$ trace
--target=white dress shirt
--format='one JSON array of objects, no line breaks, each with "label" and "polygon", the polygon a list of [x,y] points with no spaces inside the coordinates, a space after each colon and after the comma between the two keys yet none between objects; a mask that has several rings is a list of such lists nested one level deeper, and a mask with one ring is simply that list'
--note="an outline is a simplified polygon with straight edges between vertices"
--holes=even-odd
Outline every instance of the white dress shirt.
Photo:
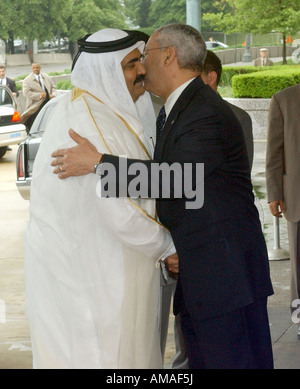
[{"label": "white dress shirt", "polygon": [[180,86],[175,90],[171,93],[167,100],[165,104],[166,117],[168,117],[168,116],[176,102],[182,93],[186,88],[195,78],[195,77],[186,82]]},{"label": "white dress shirt", "polygon": [[40,81],[42,85],[43,90],[45,90],[45,88],[42,76],[41,75],[41,74],[38,75],[34,74],[35,77],[38,82]]}]

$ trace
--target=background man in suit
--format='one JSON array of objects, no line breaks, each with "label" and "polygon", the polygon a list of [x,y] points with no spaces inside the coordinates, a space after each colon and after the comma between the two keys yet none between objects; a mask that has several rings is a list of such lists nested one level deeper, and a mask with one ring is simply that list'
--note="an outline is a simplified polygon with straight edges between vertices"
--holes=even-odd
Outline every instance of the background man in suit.
[{"label": "background man in suit", "polygon": [[26,126],[28,130],[31,128],[33,122],[41,109],[48,101],[56,96],[56,88],[52,80],[47,74],[41,73],[41,66],[37,63],[32,63],[32,73],[24,79],[23,84],[23,95],[27,98],[26,104],[26,108],[25,112],[21,115],[21,120]]},{"label": "background man in suit", "polygon": [[[300,101],[300,83],[298,85],[283,89],[272,97],[270,107],[267,139],[266,160],[266,179],[268,199],[270,210],[273,216],[281,218],[283,213],[287,220],[291,267],[291,307],[292,313],[299,305],[295,304],[300,297],[300,187],[299,183],[300,177],[300,150],[299,146],[300,136],[300,113],[299,109]],[[300,340],[300,326],[297,333]]]},{"label": "background man in suit", "polygon": [[[156,143],[154,161],[126,160],[129,170],[133,163],[140,163],[146,170],[151,184],[151,169],[159,163],[174,164],[184,167],[186,163],[192,165],[195,173],[199,164],[204,164],[204,181],[196,174],[192,175],[192,190],[205,189],[203,207],[195,206],[191,201],[191,191],[186,191],[180,196],[175,196],[175,186],[170,186],[170,198],[157,198],[157,211],[161,222],[170,230],[179,258],[179,275],[174,301],[174,314],[180,313],[182,330],[188,355],[190,368],[273,368],[272,350],[267,310],[267,297],[273,293],[270,277],[266,245],[262,232],[258,212],[254,204],[246,146],[241,126],[226,102],[208,86],[204,84],[200,76],[206,56],[206,46],[201,34],[191,27],[181,23],[160,27],[150,38],[144,50],[145,88],[164,99],[166,122]],[[95,172],[102,174],[101,163],[113,165],[118,173],[122,158],[100,153],[84,138],[73,133],[72,138],[79,144],[75,148],[58,150],[51,155],[56,158],[52,163],[56,174],[62,170],[57,166],[63,164],[64,170],[60,178],[94,172],[94,164],[99,161]],[[129,186],[132,176],[127,175]]]},{"label": "background man in suit", "polygon": [[10,78],[6,77],[6,67],[2,65],[1,67],[0,65],[0,85],[7,85],[12,92],[12,94],[16,97],[18,97],[19,93],[14,80]]},{"label": "background man in suit", "polygon": [[[215,53],[209,50],[208,50],[204,65],[203,71],[201,75],[202,80],[212,88],[216,93],[221,78],[222,72],[222,65],[221,61]],[[242,127],[244,134],[250,166],[252,169],[253,159],[253,140],[252,121],[250,115],[244,110],[228,102],[227,102],[234,113],[238,119]]]},{"label": "background man in suit", "polygon": [[260,57],[254,60],[253,65],[257,67],[258,66],[273,66],[273,61],[268,58],[268,49],[266,48],[261,48],[260,51]]}]

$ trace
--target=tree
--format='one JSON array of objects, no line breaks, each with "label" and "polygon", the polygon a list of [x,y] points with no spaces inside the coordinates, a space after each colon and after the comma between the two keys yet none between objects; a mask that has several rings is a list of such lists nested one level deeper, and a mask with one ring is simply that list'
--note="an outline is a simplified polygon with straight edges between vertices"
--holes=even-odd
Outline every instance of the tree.
[{"label": "tree", "polygon": [[47,0],[1,0],[0,7],[1,35],[5,38],[10,38],[13,42],[13,37],[16,36],[29,41],[29,53],[31,60],[33,60],[32,55],[33,40],[37,39],[42,41],[54,37],[57,33],[58,29],[66,29],[65,21],[71,10],[72,0],[51,0],[51,3]]},{"label": "tree", "polygon": [[[186,0],[124,0],[125,10],[126,14],[134,25],[137,25],[142,28],[152,26],[156,28],[162,25],[172,23],[186,23]],[[219,11],[211,0],[201,0],[201,7],[202,13],[214,13]],[[214,24],[207,20],[202,20],[201,24],[204,31],[214,31]],[[231,8],[226,4],[228,10]]]},{"label": "tree", "polygon": [[150,9],[152,4],[152,0],[124,0],[125,12],[133,24],[142,28],[145,27],[149,27],[151,24],[149,20]]},{"label": "tree", "polygon": [[1,0],[0,5],[0,37],[6,41],[10,38],[13,43],[13,36],[25,39],[29,42],[28,52],[32,63],[33,59],[33,40],[37,39],[41,41],[50,40],[61,32],[68,37],[72,44],[85,35],[106,27],[119,28],[125,27],[125,17],[119,0],[18,0]]},{"label": "tree", "polygon": [[[203,15],[203,18],[213,23],[222,30],[227,33],[236,32],[265,33],[274,32],[278,32],[282,33],[283,39],[283,63],[286,64],[286,36],[294,34],[299,31],[300,9],[300,4],[299,0],[223,0],[215,3],[216,7],[219,11],[218,13],[207,13]],[[231,6],[231,12],[224,12],[224,5]]]},{"label": "tree", "polygon": [[[0,5],[0,39],[3,39],[6,44],[6,46],[8,46],[8,42],[12,40],[13,41],[13,29],[14,25],[13,20],[14,12],[15,0],[1,0]],[[12,46],[12,51],[14,47],[13,43],[9,45]]]},{"label": "tree", "polygon": [[79,38],[84,37],[87,33],[91,34],[103,28],[125,28],[125,17],[121,10],[119,0],[73,0],[72,12],[67,22],[67,29],[66,33],[69,38],[71,55],[75,55],[75,44]]},{"label": "tree", "polygon": [[157,28],[163,25],[173,23],[186,23],[186,0],[155,0],[152,4],[150,12],[150,21],[154,28]]}]

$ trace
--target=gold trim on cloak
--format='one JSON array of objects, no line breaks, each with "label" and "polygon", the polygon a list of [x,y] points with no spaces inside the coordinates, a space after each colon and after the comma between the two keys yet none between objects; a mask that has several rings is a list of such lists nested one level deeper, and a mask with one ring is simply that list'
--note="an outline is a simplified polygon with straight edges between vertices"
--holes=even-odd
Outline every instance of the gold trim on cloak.
[{"label": "gold trim on cloak", "polygon": [[[102,101],[95,96],[88,92],[78,88],[74,88],[72,91],[72,101],[82,96],[83,99],[86,105],[90,115],[107,149],[111,155],[113,154],[106,142],[103,135],[100,130],[96,122],[88,104],[86,100],[83,95],[85,93],[89,95],[101,103],[104,104]],[[120,118],[127,128],[136,138],[150,160],[151,160],[151,157],[143,143],[135,132],[123,118],[119,115],[114,112],[114,114]],[[153,217],[140,207],[133,201],[129,198],[127,198],[130,203],[137,208],[146,216],[160,225],[167,230],[168,230],[163,224],[158,221],[157,211],[155,206],[155,217]]]}]

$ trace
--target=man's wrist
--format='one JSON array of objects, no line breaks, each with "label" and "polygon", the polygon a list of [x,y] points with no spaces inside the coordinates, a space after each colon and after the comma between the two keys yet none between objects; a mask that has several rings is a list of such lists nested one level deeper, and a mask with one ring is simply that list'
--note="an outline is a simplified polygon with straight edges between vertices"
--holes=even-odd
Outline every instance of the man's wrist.
[{"label": "man's wrist", "polygon": [[103,158],[103,154],[101,154],[101,155],[98,162],[95,164],[94,169],[94,173],[97,174],[97,169],[99,166],[100,165],[101,165]]}]

